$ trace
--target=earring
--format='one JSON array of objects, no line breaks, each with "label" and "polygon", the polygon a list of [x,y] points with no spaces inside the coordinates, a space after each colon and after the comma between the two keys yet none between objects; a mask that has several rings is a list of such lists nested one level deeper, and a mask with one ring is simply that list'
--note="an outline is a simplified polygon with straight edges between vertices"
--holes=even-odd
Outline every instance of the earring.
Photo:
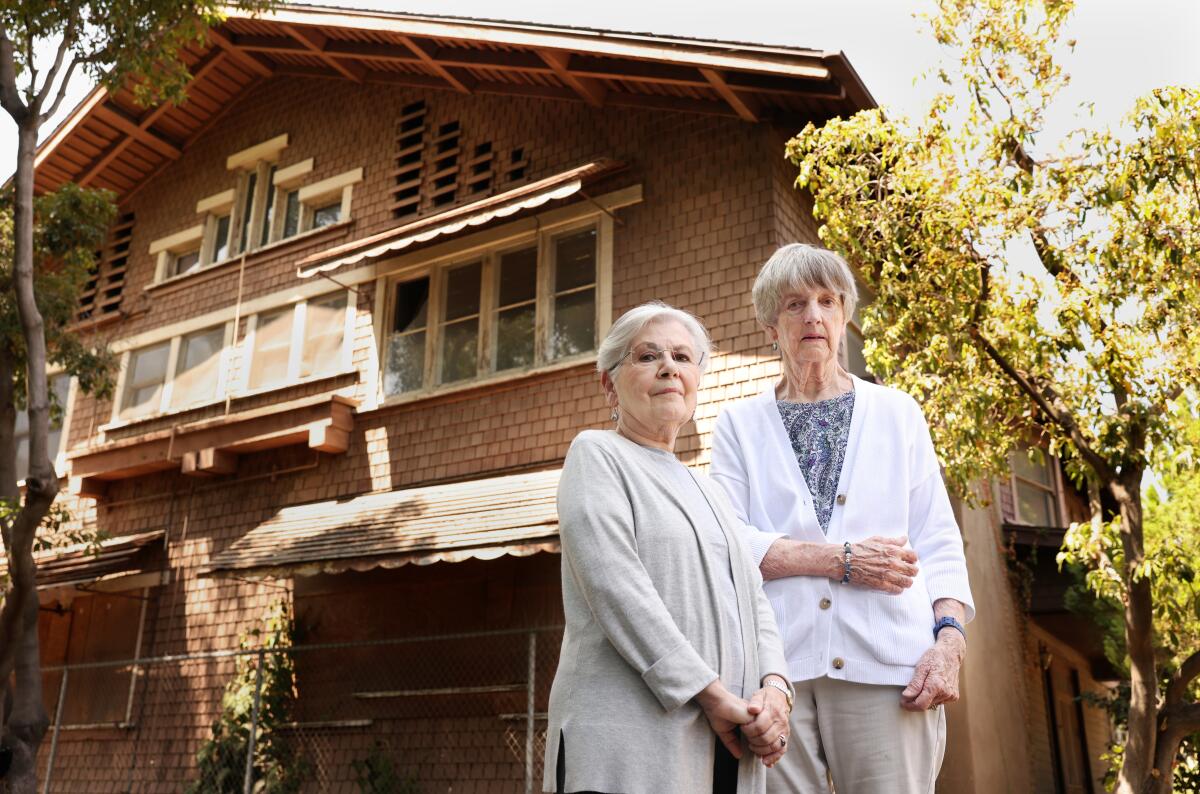
[{"label": "earring", "polygon": [[779,349],[778,342],[773,342],[772,345],[772,351],[773,351],[777,352]]},{"label": "earring", "polygon": [[614,422],[614,423],[618,421],[619,416],[617,410],[613,409],[610,416],[610,420]]}]

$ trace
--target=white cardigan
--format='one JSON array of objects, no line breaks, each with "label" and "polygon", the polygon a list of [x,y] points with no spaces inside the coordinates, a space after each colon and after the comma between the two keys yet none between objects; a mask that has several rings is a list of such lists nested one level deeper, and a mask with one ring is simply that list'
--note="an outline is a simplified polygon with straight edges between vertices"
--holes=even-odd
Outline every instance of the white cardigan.
[{"label": "white cardigan", "polygon": [[764,587],[775,612],[793,682],[824,676],[861,683],[904,686],[910,681],[916,661],[933,644],[933,601],[950,597],[965,604],[967,621],[974,617],[961,536],[949,501],[925,418],[918,404],[905,393],[854,378],[855,398],[846,452],[827,536],[821,532],[812,498],[777,409],[774,386],[755,397],[725,408],[716,423],[710,475],[724,487],[741,519],[750,525],[748,543],[757,564],[779,537],[830,543],[856,542],[875,535],[906,536],[919,557],[919,573],[913,585],[898,596],[846,585],[818,576],[792,576],[767,582]]}]

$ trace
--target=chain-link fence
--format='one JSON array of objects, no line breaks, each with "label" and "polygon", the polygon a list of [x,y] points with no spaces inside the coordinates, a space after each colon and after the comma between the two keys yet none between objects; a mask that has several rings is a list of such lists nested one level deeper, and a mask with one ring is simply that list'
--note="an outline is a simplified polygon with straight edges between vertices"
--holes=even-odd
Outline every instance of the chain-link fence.
[{"label": "chain-link fence", "polygon": [[539,792],[545,744],[547,702],[561,642],[561,627],[204,653],[48,668],[44,672],[47,708],[55,718],[40,751],[40,779],[44,792],[216,792],[366,792],[399,794]]}]

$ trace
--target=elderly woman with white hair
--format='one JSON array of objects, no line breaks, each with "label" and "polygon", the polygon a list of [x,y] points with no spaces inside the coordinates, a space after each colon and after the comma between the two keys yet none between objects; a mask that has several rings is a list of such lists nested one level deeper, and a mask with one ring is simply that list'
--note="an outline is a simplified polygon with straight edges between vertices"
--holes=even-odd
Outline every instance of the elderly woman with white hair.
[{"label": "elderly woman with white hair", "polygon": [[918,404],[906,393],[859,379],[839,366],[839,348],[858,299],[853,274],[845,261],[832,251],[795,243],[779,249],[763,267],[752,290],[756,316],[781,356],[782,378],[759,395],[728,407],[717,420],[711,474],[724,488],[741,520],[754,527],[747,536],[782,636],[796,702],[790,718],[791,750],[769,777],[768,792],[829,792],[828,777],[839,794],[932,793],[945,750],[945,720],[941,704],[958,699],[958,671],[966,650],[965,625],[974,615],[962,543],[926,421]]},{"label": "elderly woman with white hair", "polygon": [[[615,426],[614,431],[585,430],[576,437],[567,454],[558,492],[565,630],[559,664],[550,695],[544,790],[660,794],[664,792],[763,792],[767,766],[777,763],[787,745],[787,712],[793,695],[775,622],[741,524],[721,489],[677,460],[673,453],[678,432],[693,416],[700,380],[711,349],[708,334],[694,316],[656,301],[631,310],[618,319],[599,348],[597,368]],[[755,753],[743,752],[746,740]]]}]

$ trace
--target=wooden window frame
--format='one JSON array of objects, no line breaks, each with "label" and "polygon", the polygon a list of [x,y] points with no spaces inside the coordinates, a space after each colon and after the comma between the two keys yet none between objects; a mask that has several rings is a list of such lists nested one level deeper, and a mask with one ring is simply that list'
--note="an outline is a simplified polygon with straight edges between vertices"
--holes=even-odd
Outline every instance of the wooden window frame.
[{"label": "wooden window frame", "polygon": [[[515,236],[490,245],[447,255],[425,264],[392,273],[379,279],[377,289],[381,299],[377,299],[379,353],[377,398],[384,404],[414,401],[447,392],[499,381],[525,377],[594,360],[597,348],[611,322],[612,243],[613,225],[611,216],[597,214]],[[554,239],[590,229],[596,230],[595,280],[589,288],[594,290],[595,320],[595,343],[592,349],[560,358],[548,358],[555,293],[553,286]],[[537,249],[534,346],[534,363],[527,367],[496,370],[496,322],[500,256],[533,246]],[[477,373],[475,377],[444,383],[440,379],[441,368],[442,330],[444,321],[447,273],[455,267],[481,262]],[[387,358],[395,307],[396,288],[399,284],[429,277],[429,305],[427,311],[423,387],[394,394],[385,393]]]},{"label": "wooden window frame", "polygon": [[[352,290],[340,290],[336,289],[293,302],[263,309],[250,316],[247,321],[247,332],[241,344],[242,352],[238,395],[256,394],[326,378],[351,370],[356,309],[356,292]],[[305,341],[307,309],[309,303],[320,301],[338,293],[344,293],[346,298],[344,317],[342,348],[335,366],[304,377],[300,377],[301,362]],[[287,373],[282,381],[250,387],[259,317],[290,308],[292,312]]]}]

